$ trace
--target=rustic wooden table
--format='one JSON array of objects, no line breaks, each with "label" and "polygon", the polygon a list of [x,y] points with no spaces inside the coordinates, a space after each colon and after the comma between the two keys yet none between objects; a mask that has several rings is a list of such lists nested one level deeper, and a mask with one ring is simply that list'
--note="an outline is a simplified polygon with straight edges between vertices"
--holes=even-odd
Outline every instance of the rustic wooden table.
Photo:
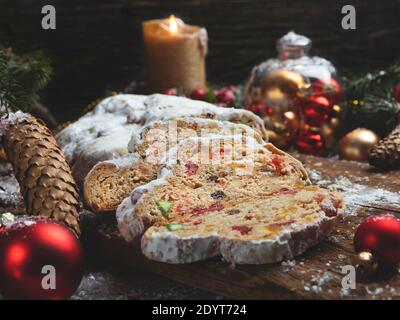
[{"label": "rustic wooden table", "polygon": [[361,220],[370,215],[388,212],[400,216],[400,171],[377,172],[366,164],[300,155],[295,155],[303,161],[310,172],[311,179],[316,183],[325,187],[336,188],[343,192],[347,207],[345,216],[336,229],[325,241],[296,259],[272,265],[248,266],[232,266],[218,258],[186,265],[169,265],[148,260],[141,255],[138,244],[132,245],[124,242],[110,223],[112,219],[93,229],[91,243],[108,258],[121,264],[143,269],[190,286],[198,288],[228,298],[245,299],[400,299],[400,276],[398,270],[386,271],[367,279],[357,279],[356,290],[347,290],[342,288],[342,266],[352,264],[354,230]]},{"label": "rustic wooden table", "polygon": [[[111,215],[97,216],[87,211],[83,212],[83,226],[86,232],[83,239],[89,259],[95,253],[101,252],[102,264],[89,267],[81,286],[73,298],[80,299],[102,298],[107,299],[149,299],[168,298],[172,299],[191,298],[207,298],[214,299],[220,297],[246,299],[400,299],[400,276],[398,270],[382,273],[367,279],[357,279],[357,286],[355,290],[346,290],[341,287],[342,276],[341,267],[352,263],[353,248],[352,241],[355,228],[366,216],[387,212],[400,216],[400,171],[379,172],[364,164],[300,155],[296,155],[308,168],[312,180],[321,186],[337,188],[343,192],[347,206],[345,217],[338,225],[335,231],[322,243],[296,259],[272,265],[250,266],[232,266],[218,258],[186,265],[170,265],[149,261],[141,255],[138,245],[127,244],[120,238],[115,228],[115,218]],[[16,183],[9,166],[2,163],[0,167],[0,211],[22,212],[23,208]]]},{"label": "rustic wooden table", "polygon": [[[102,260],[101,257],[96,257],[91,247],[85,247],[85,254],[87,266],[83,279],[79,288],[73,296],[72,299],[158,299],[217,299],[217,295],[187,286],[143,270],[134,270],[125,266],[113,264]],[[0,161],[0,213],[8,212],[19,213],[24,213],[23,199],[19,194],[19,189],[18,184],[13,175],[11,166],[5,163]],[[0,293],[0,300],[3,298]]]}]

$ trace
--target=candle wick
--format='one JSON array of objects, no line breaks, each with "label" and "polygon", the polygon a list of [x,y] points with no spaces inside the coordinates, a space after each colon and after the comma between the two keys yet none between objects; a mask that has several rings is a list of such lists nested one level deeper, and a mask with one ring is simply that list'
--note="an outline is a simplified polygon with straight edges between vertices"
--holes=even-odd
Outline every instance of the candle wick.
[{"label": "candle wick", "polygon": [[184,26],[184,22],[181,19],[177,18],[173,15],[172,15],[168,18],[170,19],[165,19],[160,25],[164,30],[168,31],[173,34],[178,33],[179,29],[180,28]]}]

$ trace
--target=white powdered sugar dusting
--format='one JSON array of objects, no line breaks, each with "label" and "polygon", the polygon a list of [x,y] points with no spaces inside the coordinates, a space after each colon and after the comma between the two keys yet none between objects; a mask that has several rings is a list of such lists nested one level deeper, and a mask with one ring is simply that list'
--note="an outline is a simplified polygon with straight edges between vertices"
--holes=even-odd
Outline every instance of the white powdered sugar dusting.
[{"label": "white powdered sugar dusting", "polygon": [[325,286],[334,278],[332,273],[328,271],[326,271],[321,275],[317,274],[312,276],[310,280],[310,285],[308,286],[312,292],[317,293],[319,293],[323,291]]},{"label": "white powdered sugar dusting", "polygon": [[287,272],[291,270],[292,268],[296,266],[296,260],[285,260],[287,261],[282,261],[281,265],[282,267],[283,272]]},{"label": "white powdered sugar dusting", "polygon": [[7,115],[0,117],[0,137],[1,137],[5,134],[8,129],[14,122],[23,120],[29,115],[20,111],[18,111],[16,112],[7,114]]},{"label": "white powdered sugar dusting", "polygon": [[344,176],[339,176],[333,179],[333,181],[324,179],[318,171],[312,170],[309,173],[311,180],[319,186],[331,189],[335,189],[342,192],[346,206],[345,214],[353,215],[356,214],[355,208],[362,205],[373,204],[380,204],[378,205],[386,204],[395,205],[400,207],[400,193],[396,192],[392,192],[379,188],[375,188],[350,181],[350,179]]},{"label": "white powdered sugar dusting", "polygon": [[0,121],[0,137],[2,137],[6,132],[8,128],[11,123],[11,121],[7,118],[1,118]]}]

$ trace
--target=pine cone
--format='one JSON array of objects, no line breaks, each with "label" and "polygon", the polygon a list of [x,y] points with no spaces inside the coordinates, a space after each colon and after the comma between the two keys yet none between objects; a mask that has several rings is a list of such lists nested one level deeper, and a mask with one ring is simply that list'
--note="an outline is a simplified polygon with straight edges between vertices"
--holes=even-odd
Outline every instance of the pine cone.
[{"label": "pine cone", "polygon": [[396,167],[400,166],[400,124],[385,138],[383,140],[379,141],[377,145],[372,148],[369,153],[369,164],[379,167]]},{"label": "pine cone", "polygon": [[25,201],[27,212],[31,214],[40,215],[53,218],[68,225],[78,236],[80,232],[78,216],[79,209],[78,194],[76,185],[71,173],[70,167],[50,131],[41,121],[30,115],[21,113],[11,114],[11,121],[3,138],[3,144],[8,158],[11,162],[13,167],[14,173],[19,183],[21,191]]}]

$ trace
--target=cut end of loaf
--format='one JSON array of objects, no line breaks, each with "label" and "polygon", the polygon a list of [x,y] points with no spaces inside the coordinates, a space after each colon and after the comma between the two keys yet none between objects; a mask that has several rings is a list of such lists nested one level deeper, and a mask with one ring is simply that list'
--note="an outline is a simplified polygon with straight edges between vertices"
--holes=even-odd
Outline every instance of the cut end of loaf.
[{"label": "cut end of loaf", "polygon": [[85,205],[96,212],[110,212],[115,211],[124,198],[128,197],[134,188],[140,185],[142,185],[156,178],[156,169],[151,165],[147,163],[138,161],[140,162],[120,167],[110,162],[103,162],[96,165],[88,174],[84,182],[83,192]]}]

